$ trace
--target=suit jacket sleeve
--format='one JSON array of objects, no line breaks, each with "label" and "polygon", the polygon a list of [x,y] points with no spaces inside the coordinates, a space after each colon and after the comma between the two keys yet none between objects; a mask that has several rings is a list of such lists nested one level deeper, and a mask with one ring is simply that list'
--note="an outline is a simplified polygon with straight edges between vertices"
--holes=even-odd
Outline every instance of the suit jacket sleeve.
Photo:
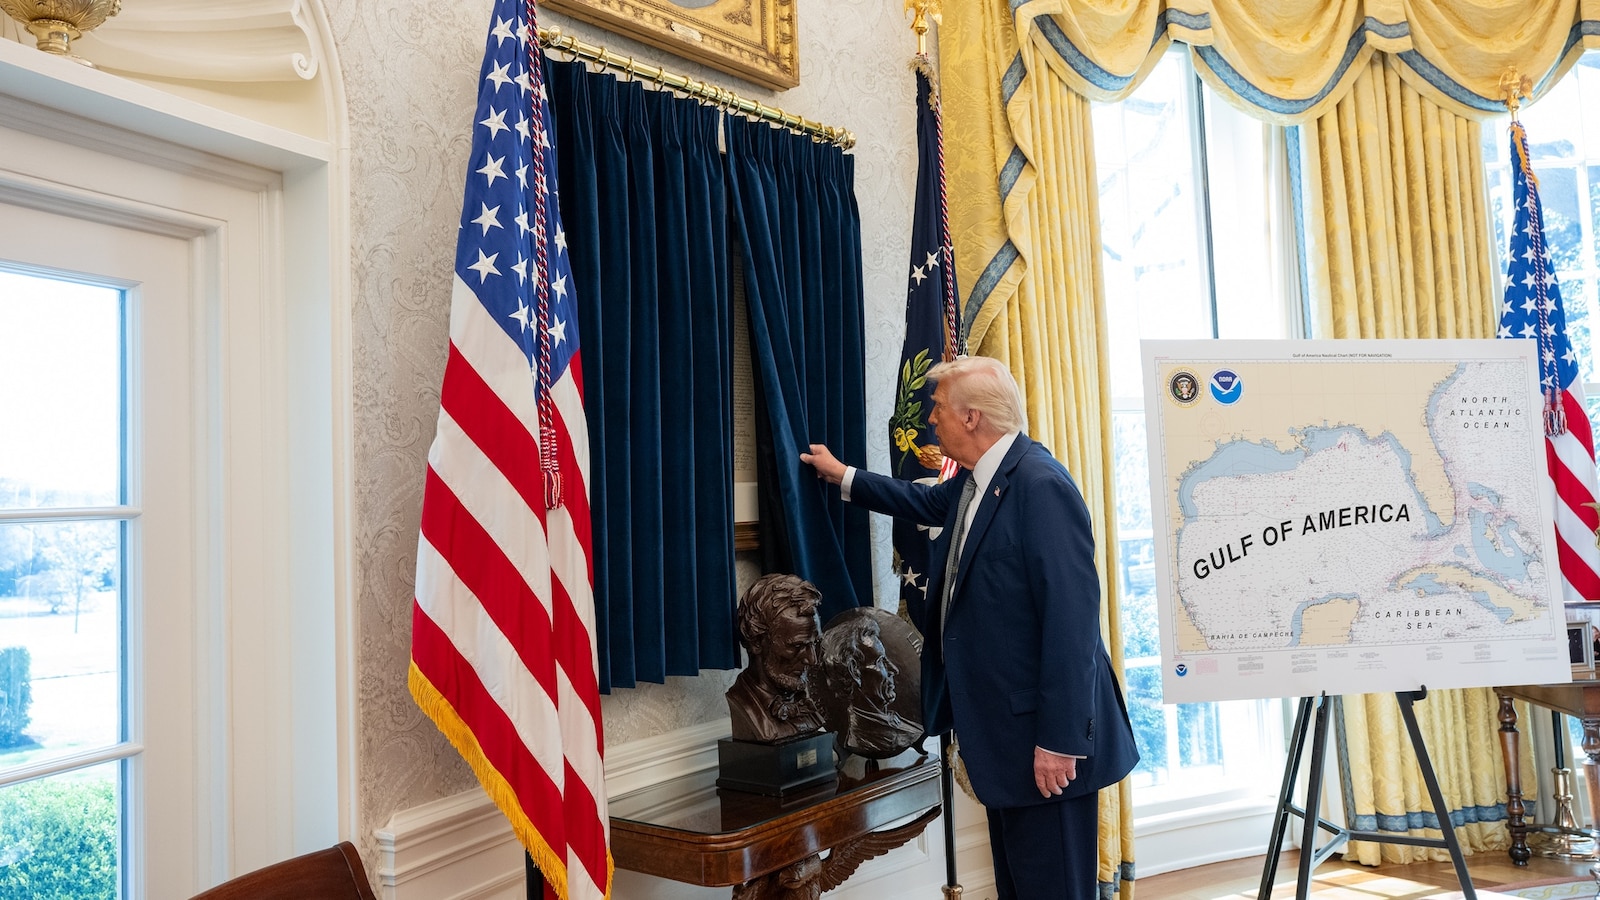
[{"label": "suit jacket sleeve", "polygon": [[1040,624],[1037,740],[1039,747],[1064,754],[1093,757],[1095,750],[1095,709],[1101,688],[1100,591],[1094,556],[1094,537],[1088,510],[1075,485],[1062,471],[1052,477],[1040,478],[1018,493],[1024,507],[1024,520],[1030,523],[1024,538],[1023,550],[1032,601]]},{"label": "suit jacket sleeve", "polygon": [[940,484],[921,484],[874,473],[858,468],[852,481],[850,502],[868,509],[929,526],[944,525],[946,516],[959,498],[960,486],[971,472],[965,472]]}]

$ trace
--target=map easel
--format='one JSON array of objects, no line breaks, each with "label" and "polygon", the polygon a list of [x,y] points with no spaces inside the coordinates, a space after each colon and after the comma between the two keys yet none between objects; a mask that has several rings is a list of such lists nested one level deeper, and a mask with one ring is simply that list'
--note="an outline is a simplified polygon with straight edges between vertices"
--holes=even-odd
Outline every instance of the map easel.
[{"label": "map easel", "polygon": [[[1476,900],[1476,895],[1413,709],[1413,703],[1426,697],[1426,686],[1414,691],[1396,692],[1396,698],[1441,830],[1441,838],[1425,838],[1355,830],[1322,819],[1319,812],[1328,729],[1329,710],[1339,698],[1325,694],[1300,699],[1257,900],[1269,899],[1291,814],[1304,821],[1296,887],[1296,900],[1307,900],[1315,867],[1353,840],[1447,849],[1451,858],[1465,900]],[[1292,795],[1315,705],[1315,720],[1311,736],[1311,759],[1305,808],[1293,805]],[[1318,827],[1333,834],[1321,848],[1315,846]]]}]

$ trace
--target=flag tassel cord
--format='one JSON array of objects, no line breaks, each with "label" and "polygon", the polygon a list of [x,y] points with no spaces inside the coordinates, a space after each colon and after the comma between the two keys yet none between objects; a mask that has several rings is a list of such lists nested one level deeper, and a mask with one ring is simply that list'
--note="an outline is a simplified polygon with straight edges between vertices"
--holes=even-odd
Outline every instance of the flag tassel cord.
[{"label": "flag tassel cord", "polygon": [[823,143],[833,144],[845,150],[852,149],[856,142],[854,133],[846,129],[827,125],[766,105],[710,83],[643,63],[564,33],[559,27],[537,28],[538,43],[547,50],[569,54],[574,59],[581,59],[682,94],[699,102],[774,123]]},{"label": "flag tassel cord", "polygon": [[[1532,80],[1513,67],[1508,67],[1499,80],[1503,100],[1510,114],[1514,148],[1518,158],[1515,162],[1526,180],[1530,192],[1537,190],[1538,182],[1528,157],[1525,131],[1520,123],[1519,110],[1523,98],[1531,97]],[[1548,384],[1544,389],[1544,424],[1547,437],[1556,437],[1566,433],[1567,425],[1561,387]],[[1533,285],[1539,323],[1538,335],[1541,357],[1554,346],[1548,325],[1547,272],[1540,271]],[[1543,245],[1542,210],[1530,204],[1529,215],[1540,219],[1530,231],[1535,269],[1544,269],[1546,254]]]}]

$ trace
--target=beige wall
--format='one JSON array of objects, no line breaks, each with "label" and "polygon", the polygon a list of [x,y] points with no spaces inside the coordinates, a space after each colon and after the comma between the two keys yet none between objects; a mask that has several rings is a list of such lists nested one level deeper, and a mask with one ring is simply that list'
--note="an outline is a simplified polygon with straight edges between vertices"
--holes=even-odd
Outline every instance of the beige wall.
[{"label": "beige wall", "polygon": [[[406,688],[415,551],[425,459],[438,410],[438,388],[446,349],[452,256],[469,136],[468,122],[490,7],[485,0],[445,4],[402,0],[328,0],[327,8],[349,108],[351,144],[356,564],[359,808],[354,834],[371,860],[374,832],[395,812],[473,787],[474,778],[411,700]],[[773,93],[550,13],[543,19],[578,36],[856,133],[857,196],[862,220],[866,294],[867,418],[874,431],[887,420],[902,330],[915,160],[913,77],[908,63],[915,46],[898,2],[882,0],[805,0],[800,6],[800,87]],[[607,743],[620,744],[726,715],[721,695],[732,674],[716,672],[618,692],[602,700]],[[875,524],[874,561],[880,597],[893,598],[885,522]],[[887,465],[886,439],[875,440],[869,462],[879,470]]]}]

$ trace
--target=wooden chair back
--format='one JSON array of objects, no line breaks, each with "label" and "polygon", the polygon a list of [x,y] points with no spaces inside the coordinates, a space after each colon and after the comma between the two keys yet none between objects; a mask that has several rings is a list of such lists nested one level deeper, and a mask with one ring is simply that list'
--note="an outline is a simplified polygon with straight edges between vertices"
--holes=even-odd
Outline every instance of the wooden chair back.
[{"label": "wooden chair back", "polygon": [[195,896],[192,900],[376,900],[356,848],[348,841],[333,847],[274,864],[240,876]]}]

